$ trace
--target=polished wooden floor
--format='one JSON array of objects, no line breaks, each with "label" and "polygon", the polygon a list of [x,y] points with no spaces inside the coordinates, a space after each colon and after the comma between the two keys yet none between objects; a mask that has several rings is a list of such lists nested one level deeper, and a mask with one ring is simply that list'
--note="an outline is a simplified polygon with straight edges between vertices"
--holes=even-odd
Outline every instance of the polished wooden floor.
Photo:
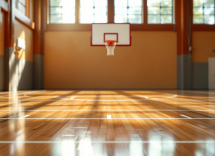
[{"label": "polished wooden floor", "polygon": [[[144,90],[131,91],[127,90],[105,91],[90,91],[69,90],[65,91],[22,91],[10,93],[6,92],[0,92],[0,156],[14,155],[15,156],[100,156],[215,156],[215,91],[187,91],[167,90],[163,91],[157,90]],[[107,115],[111,115],[111,119],[107,119]]]}]

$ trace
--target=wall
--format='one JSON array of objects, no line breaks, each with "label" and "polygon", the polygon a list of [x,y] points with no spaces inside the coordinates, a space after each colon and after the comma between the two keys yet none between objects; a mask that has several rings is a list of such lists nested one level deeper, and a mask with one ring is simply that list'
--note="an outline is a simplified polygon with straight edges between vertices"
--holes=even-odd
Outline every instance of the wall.
[{"label": "wall", "polygon": [[213,52],[213,49],[215,49],[215,32],[213,31],[209,31],[205,32],[193,32],[193,42],[192,40],[193,48],[193,52],[192,50],[193,58],[193,89],[208,89],[208,57],[215,57],[215,52]]},{"label": "wall", "polygon": [[176,51],[177,47],[176,42],[176,33],[172,32],[152,32],[136,31],[131,33],[132,37],[132,47],[115,47],[115,56],[106,56],[107,51],[105,47],[90,47],[90,38],[91,32],[86,31],[72,32],[63,32],[57,31],[55,32],[46,32],[45,37],[45,65],[44,69],[45,79],[45,88],[48,89],[127,89],[177,89],[177,55]]},{"label": "wall", "polygon": [[4,31],[5,19],[4,12],[1,12],[0,16],[2,16],[2,21],[0,33],[0,91],[4,90]]},{"label": "wall", "polygon": [[[33,31],[19,22],[17,21],[15,21],[14,30],[14,40],[15,38],[14,46],[14,53],[11,58],[11,62],[12,62],[11,66],[11,71],[12,75],[10,81],[12,88],[12,90],[17,90],[32,89],[33,81],[32,83],[33,77],[32,78],[33,70]],[[20,38],[26,41],[26,48],[25,50],[21,49],[22,50],[16,49],[16,42],[17,38]]]}]

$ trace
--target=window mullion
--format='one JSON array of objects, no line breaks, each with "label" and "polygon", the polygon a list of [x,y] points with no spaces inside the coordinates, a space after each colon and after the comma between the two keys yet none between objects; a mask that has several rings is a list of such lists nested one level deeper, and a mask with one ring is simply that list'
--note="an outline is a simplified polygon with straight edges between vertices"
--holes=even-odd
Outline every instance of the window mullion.
[{"label": "window mullion", "polygon": [[114,23],[114,8],[115,10],[114,5],[114,0],[108,0],[108,4],[107,8],[108,6],[107,11],[107,17],[108,15],[107,19],[108,17],[108,23]]},{"label": "window mullion", "polygon": [[76,0],[75,5],[75,24],[79,24],[80,22],[80,0]]},{"label": "window mullion", "polygon": [[148,17],[147,18],[148,14],[147,8],[148,10],[147,5],[147,0],[143,0],[142,5],[143,12],[142,10],[143,16],[142,15],[143,19],[143,23],[146,24],[148,23],[147,19]]}]

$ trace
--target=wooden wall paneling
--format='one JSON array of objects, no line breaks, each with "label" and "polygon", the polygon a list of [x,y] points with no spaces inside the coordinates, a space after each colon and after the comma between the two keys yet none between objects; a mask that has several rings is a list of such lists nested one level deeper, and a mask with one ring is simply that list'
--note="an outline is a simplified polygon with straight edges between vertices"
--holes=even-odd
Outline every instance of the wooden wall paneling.
[{"label": "wooden wall paneling", "polygon": [[188,22],[189,18],[188,17],[188,0],[180,0],[176,1],[177,11],[176,16],[176,20],[178,36],[178,55],[184,54],[188,54],[189,52],[188,35]]},{"label": "wooden wall paneling", "polygon": [[42,16],[41,17],[41,54],[44,55],[45,43],[44,44],[45,40],[45,35],[47,23],[48,22],[47,19],[47,12],[48,4],[48,0],[42,0],[41,8],[42,6],[41,12]]},{"label": "wooden wall paneling", "polygon": [[41,0],[37,0],[35,1],[34,2],[34,16],[35,24],[34,39],[34,54],[40,54],[41,52]]},{"label": "wooden wall paneling", "polygon": [[2,19],[3,20],[2,16],[3,16],[1,12],[2,11],[6,12],[7,14],[8,10],[8,3],[5,1],[0,1],[0,30],[1,32],[2,21],[3,23]]},{"label": "wooden wall paneling", "polygon": [[114,23],[114,0],[108,0],[108,13],[107,11],[108,19],[108,23]]},{"label": "wooden wall paneling", "polygon": [[143,0],[143,24],[147,24],[147,0]]},{"label": "wooden wall paneling", "polygon": [[6,24],[5,27],[5,47],[12,47],[13,49],[14,45],[14,29],[15,15],[14,11],[15,5],[15,0],[9,0],[8,3],[8,13],[6,14],[5,23]]},{"label": "wooden wall paneling", "polygon": [[80,23],[80,0],[76,0],[75,4],[76,2],[75,7],[75,23]]},{"label": "wooden wall paneling", "polygon": [[26,0],[26,7],[25,9],[26,15],[29,19],[30,17],[30,0]]},{"label": "wooden wall paneling", "polygon": [[[91,31],[91,24],[47,24],[47,31]],[[172,24],[150,24],[152,25],[144,24],[132,24],[131,27],[131,31],[174,31],[174,25]]]},{"label": "wooden wall paneling", "polygon": [[3,19],[1,11],[1,8],[0,11],[0,32],[1,30],[2,24],[3,20],[2,22]]}]

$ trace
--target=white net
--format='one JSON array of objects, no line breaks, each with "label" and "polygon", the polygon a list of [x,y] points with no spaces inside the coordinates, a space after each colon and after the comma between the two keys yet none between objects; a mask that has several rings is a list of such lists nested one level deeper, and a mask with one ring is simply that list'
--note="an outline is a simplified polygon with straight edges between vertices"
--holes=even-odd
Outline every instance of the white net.
[{"label": "white net", "polygon": [[116,44],[116,42],[114,42],[113,45],[109,45],[108,43],[105,43],[107,50],[107,55],[114,55],[114,51]]}]

